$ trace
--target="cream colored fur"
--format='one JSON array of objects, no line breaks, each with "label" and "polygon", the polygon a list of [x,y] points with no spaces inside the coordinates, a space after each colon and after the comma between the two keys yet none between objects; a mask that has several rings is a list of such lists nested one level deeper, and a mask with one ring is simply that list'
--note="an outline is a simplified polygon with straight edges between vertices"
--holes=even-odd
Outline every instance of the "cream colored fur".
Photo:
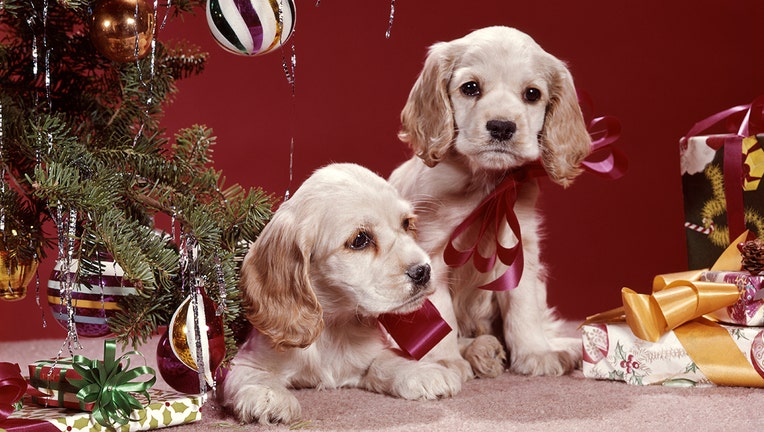
[{"label": "cream colored fur", "polygon": [[[504,178],[508,170],[539,160],[552,180],[566,187],[580,173],[579,164],[588,153],[591,144],[578,104],[572,78],[564,63],[546,52],[526,34],[508,27],[491,27],[478,30],[460,39],[433,44],[401,115],[402,127],[399,137],[410,145],[416,155],[392,172],[390,181],[405,197],[414,203],[418,217],[419,244],[432,256],[436,291],[431,299],[451,325],[459,328],[459,342],[454,335],[445,338],[427,357],[431,359],[446,361],[465,377],[464,356],[477,376],[494,376],[503,370],[503,346],[509,350],[509,368],[517,373],[535,375],[557,375],[569,372],[581,361],[581,340],[557,337],[559,323],[546,301],[545,269],[539,258],[542,219],[536,208],[538,190],[535,180],[522,184],[514,209],[521,225],[525,266],[519,285],[515,290],[494,293],[476,288],[496,278],[507,267],[499,265],[489,274],[481,274],[469,266],[450,270],[444,263],[443,251],[453,230]],[[503,246],[510,246],[518,242],[506,225],[497,233]],[[456,246],[464,248],[474,243],[474,233],[467,232]],[[512,125],[514,130],[491,132],[491,124]],[[480,245],[485,255],[492,250],[493,238]]]},{"label": "cream colored fur", "polygon": [[357,387],[408,399],[433,399],[458,393],[462,383],[460,376],[437,362],[410,360],[397,351],[380,329],[377,318],[382,313],[407,313],[421,306],[434,287],[430,282],[430,260],[415,240],[415,219],[412,207],[383,179],[365,168],[351,164],[333,164],[316,171],[295,193],[291,199],[282,204],[245,257],[241,275],[241,287],[248,309],[248,318],[255,328],[232,362],[232,367],[223,384],[222,401],[242,422],[289,423],[299,419],[301,410],[297,400],[288,389],[306,387],[326,388]]}]

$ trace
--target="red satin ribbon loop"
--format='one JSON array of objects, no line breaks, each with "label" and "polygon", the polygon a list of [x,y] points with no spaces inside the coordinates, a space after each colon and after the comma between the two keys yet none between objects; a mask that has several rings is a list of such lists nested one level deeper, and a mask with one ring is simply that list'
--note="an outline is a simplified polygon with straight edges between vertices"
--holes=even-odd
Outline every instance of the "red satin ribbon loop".
[{"label": "red satin ribbon loop", "polygon": [[20,401],[26,393],[36,396],[48,396],[30,385],[22,375],[18,364],[6,362],[0,362],[0,420],[7,419],[15,410],[14,404]]},{"label": "red satin ribbon loop", "polygon": [[5,362],[0,362],[0,420],[5,419],[11,415],[14,411],[14,404],[21,400],[27,389],[27,381],[22,377],[19,365]]},{"label": "red satin ribbon loop", "polygon": [[593,119],[589,123],[587,128],[592,139],[591,154],[581,163],[585,170],[599,176],[611,179],[617,179],[622,177],[626,172],[628,165],[627,159],[624,153],[612,145],[616,141],[620,138],[621,127],[620,123],[615,117],[609,116],[604,116]]},{"label": "red satin ribbon loop", "polygon": [[[495,190],[480,203],[476,208],[452,233],[444,251],[444,261],[451,267],[459,267],[465,264],[471,259],[475,269],[483,274],[493,270],[497,259],[510,268],[496,280],[479,288],[495,291],[512,289],[517,286],[523,270],[522,239],[520,225],[514,210],[514,205],[517,199],[517,186],[528,178],[530,174],[538,173],[543,171],[521,168],[510,173]],[[494,242],[495,251],[488,256],[482,256],[478,249],[487,233],[494,235],[499,232],[505,221],[517,241],[512,247],[504,247],[497,237]],[[458,250],[453,244],[456,239],[481,218],[480,225],[475,241],[472,246],[464,250]]]}]

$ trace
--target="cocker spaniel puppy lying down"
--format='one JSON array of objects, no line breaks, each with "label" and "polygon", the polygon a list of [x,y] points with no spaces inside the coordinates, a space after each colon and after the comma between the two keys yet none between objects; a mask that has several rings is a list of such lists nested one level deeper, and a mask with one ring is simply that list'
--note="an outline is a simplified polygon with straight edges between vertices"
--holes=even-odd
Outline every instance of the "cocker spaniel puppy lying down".
[{"label": "cocker spaniel puppy lying down", "polygon": [[[471,362],[472,369],[462,360],[460,371],[464,375],[495,376],[503,371],[504,347],[509,351],[509,368],[516,373],[535,375],[559,375],[570,371],[580,363],[582,352],[580,339],[558,337],[559,322],[547,304],[544,264],[540,261],[542,216],[536,207],[538,187],[530,168],[541,170],[554,182],[566,187],[581,171],[580,164],[590,151],[591,142],[577,99],[572,77],[564,63],[542,49],[530,36],[512,28],[496,26],[477,30],[459,39],[432,45],[402,113],[401,140],[409,144],[415,155],[394,171],[389,180],[415,207],[418,218],[418,241],[432,258],[435,290],[432,300],[452,327],[459,329],[460,343],[453,334],[442,341],[426,358],[451,360],[448,364],[459,365],[460,354]],[[478,214],[472,225],[456,237],[453,243],[455,251],[465,251],[474,246],[483,257],[491,257],[501,247],[510,249],[516,245],[525,266],[511,270],[522,272],[517,288],[507,290],[477,289],[501,277],[508,267],[500,261],[489,271],[479,271],[472,265],[447,265],[443,256],[453,232],[490,193],[507,180],[516,194],[511,209],[517,219],[517,227],[508,226],[511,218],[490,220],[487,212]],[[479,227],[484,221],[487,228],[479,239]],[[549,215],[557,220],[565,215]]]},{"label": "cocker spaniel puppy lying down", "polygon": [[327,388],[356,387],[408,399],[431,399],[453,395],[461,389],[462,380],[458,374],[436,362],[416,361],[403,356],[390,342],[379,326],[377,316],[387,313],[407,313],[418,309],[432,292],[430,259],[415,241],[415,219],[412,207],[383,178],[355,164],[333,164],[318,170],[275,213],[245,257],[241,275],[241,288],[246,300],[248,317],[255,329],[240,349],[223,384],[222,401],[242,422],[289,423],[299,419],[301,411],[298,401],[288,388]]}]

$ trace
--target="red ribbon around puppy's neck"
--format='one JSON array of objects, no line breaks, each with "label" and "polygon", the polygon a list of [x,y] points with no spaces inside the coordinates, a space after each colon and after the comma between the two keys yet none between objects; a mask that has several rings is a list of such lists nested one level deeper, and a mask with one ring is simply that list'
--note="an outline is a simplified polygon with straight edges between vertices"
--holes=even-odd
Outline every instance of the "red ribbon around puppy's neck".
[{"label": "red ribbon around puppy's neck", "polygon": [[[512,289],[518,285],[523,269],[522,240],[519,223],[513,208],[516,202],[518,185],[529,179],[545,175],[545,171],[540,163],[536,162],[509,172],[505,178],[453,232],[444,253],[446,264],[452,267],[458,267],[466,264],[472,258],[474,267],[483,273],[492,269],[497,259],[508,266],[507,270],[495,280],[480,288],[497,291]],[[379,317],[379,322],[407,355],[415,359],[419,360],[452,330],[429,300],[418,310],[406,315],[385,314]],[[587,122],[587,128],[592,138],[592,149],[589,156],[582,164],[585,170],[611,179],[620,178],[626,171],[626,157],[617,149],[610,145],[618,139],[620,131],[620,123],[614,117],[600,117]],[[507,248],[501,245],[497,238],[495,251],[490,257],[484,257],[476,250],[483,236],[490,230],[494,234],[505,221],[518,241],[514,246]],[[474,246],[464,251],[457,250],[453,245],[453,241],[479,219],[482,219],[478,238]]]},{"label": "red ribbon around puppy's neck", "polygon": [[[452,233],[444,251],[444,260],[449,267],[461,267],[471,260],[474,268],[481,273],[487,273],[493,269],[497,260],[509,267],[498,278],[478,288],[493,291],[505,291],[517,287],[523,272],[522,236],[518,219],[514,209],[517,198],[517,188],[521,183],[547,174],[539,162],[535,162],[509,172],[505,178]],[[587,123],[587,128],[592,139],[591,153],[582,163],[584,170],[611,179],[619,178],[626,172],[626,157],[617,149],[610,145],[617,140],[620,132],[620,124],[615,118],[606,116],[593,119]],[[473,245],[465,250],[458,250],[454,245],[454,241],[469,228],[477,229],[477,238]],[[497,234],[505,221],[516,240],[516,245],[507,248],[501,244]],[[478,249],[487,233],[494,237],[494,251],[487,257],[482,256]],[[480,227],[474,226],[480,220]]]}]

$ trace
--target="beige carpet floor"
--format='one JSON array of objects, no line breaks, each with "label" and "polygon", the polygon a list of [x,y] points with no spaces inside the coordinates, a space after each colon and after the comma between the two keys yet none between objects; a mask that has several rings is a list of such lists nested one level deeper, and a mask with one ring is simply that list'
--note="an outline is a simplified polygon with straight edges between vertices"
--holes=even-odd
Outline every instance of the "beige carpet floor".
[{"label": "beige carpet floor", "polygon": [[[452,398],[434,401],[407,401],[355,389],[327,390],[300,390],[295,392],[303,407],[303,422],[291,425],[292,429],[316,431],[482,431],[724,431],[764,431],[764,390],[747,388],[671,388],[659,386],[632,386],[621,382],[599,381],[587,378],[578,370],[571,375],[560,377],[525,377],[506,373],[495,379],[476,380],[466,383],[461,393]],[[271,430],[276,431],[289,430],[291,426],[270,426],[242,425],[209,401],[203,408],[202,421],[166,429],[180,432],[194,432]],[[62,340],[31,340],[22,342],[0,342],[0,361],[19,363],[25,372],[27,363],[56,356]],[[99,356],[102,352],[103,340],[83,340],[84,350],[76,354]],[[150,366],[155,367],[156,338],[140,349],[146,357]],[[156,387],[167,389],[171,388],[159,378]]]}]

